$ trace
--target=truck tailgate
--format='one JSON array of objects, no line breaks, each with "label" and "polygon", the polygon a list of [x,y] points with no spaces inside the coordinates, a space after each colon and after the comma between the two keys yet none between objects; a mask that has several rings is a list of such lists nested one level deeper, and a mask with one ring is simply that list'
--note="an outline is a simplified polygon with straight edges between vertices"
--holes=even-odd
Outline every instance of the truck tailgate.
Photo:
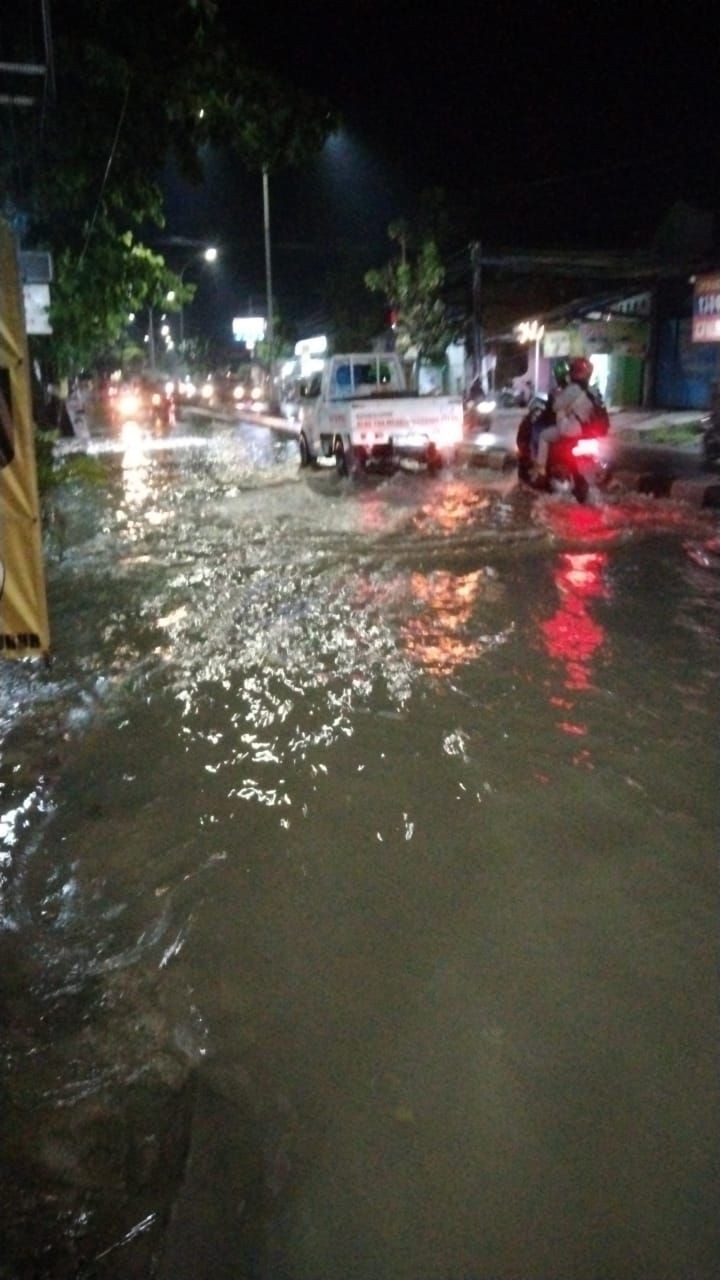
[{"label": "truck tailgate", "polygon": [[439,446],[458,443],[462,440],[463,422],[462,400],[458,397],[413,397],[388,399],[372,398],[350,402],[350,428],[353,444],[370,447],[391,442],[397,447],[432,442]]}]

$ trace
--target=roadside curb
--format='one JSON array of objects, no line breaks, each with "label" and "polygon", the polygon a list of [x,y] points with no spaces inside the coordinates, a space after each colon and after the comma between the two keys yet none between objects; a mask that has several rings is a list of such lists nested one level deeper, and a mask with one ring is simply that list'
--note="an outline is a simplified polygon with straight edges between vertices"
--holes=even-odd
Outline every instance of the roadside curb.
[{"label": "roadside curb", "polygon": [[[720,510],[720,477],[698,476],[678,478],[647,468],[641,470],[628,468],[613,470],[609,486],[617,491],[634,492],[655,498],[665,498],[699,508]],[[479,451],[466,446],[461,449],[460,460],[467,465],[485,468],[492,471],[502,471],[516,467],[516,457],[511,451],[494,449]]]},{"label": "roadside curb", "polygon": [[666,498],[700,508],[720,509],[720,479],[709,477],[692,477],[676,478],[649,470],[638,471],[626,470],[618,470],[612,473],[611,485],[618,489],[636,492],[657,498]]},{"label": "roadside curb", "polygon": [[720,509],[720,480],[698,479],[683,479],[674,481],[671,487],[670,495],[672,499],[705,508]]},{"label": "roadside curb", "polygon": [[241,410],[229,411],[221,409],[208,409],[203,406],[183,405],[179,410],[178,415],[180,419],[196,417],[208,420],[215,420],[232,425],[262,426],[283,434],[297,438],[299,431],[297,424],[288,419],[258,412],[247,413]]}]

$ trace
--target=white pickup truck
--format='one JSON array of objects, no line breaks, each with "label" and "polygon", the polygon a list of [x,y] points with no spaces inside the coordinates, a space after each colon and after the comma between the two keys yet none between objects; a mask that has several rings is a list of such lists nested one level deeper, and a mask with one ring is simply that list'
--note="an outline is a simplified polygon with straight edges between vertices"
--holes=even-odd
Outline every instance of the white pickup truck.
[{"label": "white pickup truck", "polygon": [[338,470],[343,474],[372,465],[387,466],[409,458],[423,462],[432,470],[450,460],[463,438],[463,406],[461,397],[434,395],[418,395],[407,390],[402,363],[395,353],[352,353],[333,356],[327,359],[314,395],[305,397],[300,416],[299,446],[302,466],[309,466],[321,458],[334,458]]}]

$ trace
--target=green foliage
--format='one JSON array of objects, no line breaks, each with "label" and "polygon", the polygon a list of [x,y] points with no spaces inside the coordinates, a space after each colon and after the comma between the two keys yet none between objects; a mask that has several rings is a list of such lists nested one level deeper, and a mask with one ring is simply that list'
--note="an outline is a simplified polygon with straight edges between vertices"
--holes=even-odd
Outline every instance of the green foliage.
[{"label": "green foliage", "polygon": [[[284,164],[297,164],[321,145],[335,122],[328,108],[248,63],[243,51],[226,36],[213,0],[154,0],[139,14],[126,0],[74,0],[53,7],[57,93],[41,133],[32,112],[18,113],[17,129],[0,134],[0,212],[12,218],[19,212],[28,228],[23,247],[51,249],[57,266],[51,319],[55,328],[54,352],[64,370],[91,361],[117,341],[127,312],[160,299],[170,280],[163,262],[131,238],[128,228],[163,226],[164,216],[157,178],[169,153],[174,153],[186,178],[201,179],[200,149],[207,143],[229,145],[247,167],[275,169]],[[189,285],[182,298],[178,281],[172,283],[180,301],[190,300]]]},{"label": "green foliage", "polygon": [[441,356],[454,335],[442,295],[445,273],[435,241],[430,238],[424,239],[413,259],[408,253],[407,246],[408,233],[405,223],[394,223],[389,229],[389,236],[400,243],[401,256],[381,268],[368,271],[364,277],[368,290],[382,294],[395,315],[396,348],[401,355],[406,355],[411,348],[416,348],[418,359]]},{"label": "green foliage", "polygon": [[298,163],[321,145],[336,123],[328,107],[250,64],[244,52],[224,31],[215,5],[201,0],[155,0],[144,8],[140,22],[136,8],[122,0],[77,0],[57,6],[53,16],[57,94],[39,145],[37,125],[30,113],[18,122],[25,134],[0,139],[0,186],[8,204],[24,208],[38,235],[68,244],[85,242],[97,212],[120,226],[164,221],[157,178],[169,152],[177,156],[182,171],[190,180],[203,177],[199,151],[207,143],[230,145],[248,167],[271,168]]},{"label": "green foliage", "polygon": [[364,275],[367,263],[363,250],[352,251],[347,248],[340,257],[328,270],[323,283],[322,298],[324,308],[330,320],[334,349],[338,351],[361,351],[367,349],[371,341],[383,328],[383,304],[377,297],[371,297],[364,282]]},{"label": "green foliage", "polygon": [[285,166],[297,166],[320,148],[338,123],[338,119],[327,104],[285,84],[269,73],[233,64],[226,57],[217,59],[224,90],[213,89],[209,96],[207,110],[215,141],[223,141],[235,150],[248,168],[272,171]]},{"label": "green foliage", "polygon": [[84,454],[68,455],[61,460],[56,459],[54,449],[58,436],[58,432],[49,432],[35,431],[35,452],[38,489],[41,499],[45,497],[54,489],[73,480],[96,484],[105,483],[108,478],[107,468],[97,459]]},{"label": "green foliage", "polygon": [[41,495],[56,483],[56,477],[54,455],[54,446],[58,436],[58,432],[44,432],[36,431],[34,436],[38,490]]},{"label": "green foliage", "polygon": [[[65,374],[97,362],[119,343],[126,329],[129,313],[151,306],[173,310],[191,300],[195,286],[185,284],[167,267],[163,258],[135,239],[129,230],[118,236],[107,219],[102,219],[84,253],[69,247],[62,250],[56,262],[56,277],[52,291],[50,315],[53,332],[49,347],[58,374]],[[171,302],[167,296],[171,291],[175,296]]]}]

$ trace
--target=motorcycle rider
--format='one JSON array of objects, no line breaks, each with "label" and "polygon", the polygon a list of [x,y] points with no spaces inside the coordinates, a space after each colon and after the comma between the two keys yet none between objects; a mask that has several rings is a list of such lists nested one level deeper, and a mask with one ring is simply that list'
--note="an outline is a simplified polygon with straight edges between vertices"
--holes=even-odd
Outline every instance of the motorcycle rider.
[{"label": "motorcycle rider", "polygon": [[552,369],[555,386],[550,390],[545,407],[532,424],[531,435],[531,444],[533,457],[537,456],[540,435],[543,430],[556,424],[556,407],[558,396],[568,386],[570,379],[570,365],[568,360],[563,357],[554,362]]},{"label": "motorcycle rider", "polygon": [[546,428],[556,424],[555,402],[559,393],[569,384],[569,361],[564,357],[555,361],[552,367],[554,384],[546,399],[539,397],[534,399],[519,425],[516,440],[518,455],[518,469],[519,479],[530,481],[537,452],[540,433]]},{"label": "motorcycle rider", "polygon": [[555,423],[540,430],[538,439],[537,456],[537,472],[533,482],[540,484],[546,483],[546,471],[550,445],[559,438],[577,436],[596,414],[596,403],[588,391],[593,372],[592,363],[586,356],[573,358],[569,364],[567,384],[560,390],[554,400]]}]

